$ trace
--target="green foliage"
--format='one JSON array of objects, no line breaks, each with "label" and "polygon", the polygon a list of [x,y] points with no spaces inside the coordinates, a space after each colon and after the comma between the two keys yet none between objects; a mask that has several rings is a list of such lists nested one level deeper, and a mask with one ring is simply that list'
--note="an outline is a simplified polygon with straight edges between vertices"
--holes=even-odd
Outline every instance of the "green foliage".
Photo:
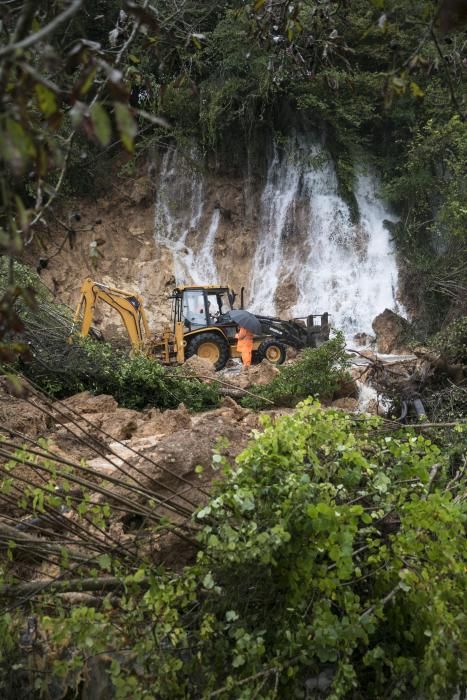
[{"label": "green foliage", "polygon": [[140,409],[150,406],[156,406],[163,409],[176,407],[181,403],[194,410],[200,410],[216,406],[219,400],[218,387],[214,384],[204,384],[195,379],[187,379],[177,370],[168,370],[153,359],[142,354],[130,355],[117,349],[110,344],[96,341],[88,338],[74,341],[74,345],[69,349],[60,368],[42,363],[35,357],[29,362],[23,363],[21,368],[26,377],[30,378],[48,394],[60,398],[86,390],[96,394],[112,394],[120,405],[127,408]]},{"label": "green foliage", "polygon": [[[228,698],[317,697],[318,687],[334,700],[352,697],[423,698],[430,700],[453,695],[467,683],[463,636],[466,620],[464,598],[466,579],[465,542],[465,503],[462,480],[453,481],[448,462],[438,446],[410,429],[387,433],[380,418],[355,418],[306,401],[295,413],[274,421],[265,416],[264,430],[237,459],[234,467],[224,463],[224,473],[208,503],[197,513],[196,522],[202,526],[198,562],[178,575],[155,568],[149,560],[130,572],[116,566],[125,588],[116,608],[108,597],[99,610],[78,606],[71,614],[51,605],[40,615],[40,629],[48,648],[47,668],[75,687],[91,656],[109,672],[115,698],[210,698],[212,693]],[[63,659],[71,657],[76,676],[67,673]],[[50,676],[41,665],[42,684]]]},{"label": "green foliage", "polygon": [[294,406],[300,401],[309,396],[313,396],[321,398],[331,398],[334,392],[342,382],[348,380],[349,376],[347,371],[348,361],[345,349],[345,340],[342,333],[337,333],[335,337],[317,349],[305,349],[299,359],[293,363],[279,368],[279,373],[268,385],[253,387],[250,391],[255,394],[258,398],[247,396],[241,400],[242,405],[252,408],[267,408],[266,402],[262,401],[261,397],[268,399],[277,405],[288,406]]},{"label": "green foliage", "polygon": [[447,361],[467,365],[467,316],[464,317],[450,323],[441,331],[432,338],[430,343],[431,347],[442,355]]}]

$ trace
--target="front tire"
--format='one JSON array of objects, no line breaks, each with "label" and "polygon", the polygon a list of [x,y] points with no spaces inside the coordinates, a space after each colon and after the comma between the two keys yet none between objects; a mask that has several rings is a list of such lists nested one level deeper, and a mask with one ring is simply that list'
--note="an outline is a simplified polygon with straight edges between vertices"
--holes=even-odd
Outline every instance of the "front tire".
[{"label": "front tire", "polygon": [[286,346],[282,343],[278,341],[270,339],[262,342],[257,351],[257,356],[260,362],[261,361],[266,358],[271,364],[278,365],[283,364],[286,358]]},{"label": "front tire", "polygon": [[195,355],[201,358],[209,360],[214,366],[215,370],[220,370],[224,368],[230,357],[230,351],[227,341],[220,335],[216,333],[205,332],[197,335],[193,338],[189,340],[185,354],[186,360]]}]

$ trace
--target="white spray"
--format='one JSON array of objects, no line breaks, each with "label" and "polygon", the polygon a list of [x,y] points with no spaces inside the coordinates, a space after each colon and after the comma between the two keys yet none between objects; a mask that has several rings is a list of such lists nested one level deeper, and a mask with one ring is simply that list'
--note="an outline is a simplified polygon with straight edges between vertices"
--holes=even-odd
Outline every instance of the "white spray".
[{"label": "white spray", "polygon": [[177,284],[212,284],[217,282],[217,273],[214,258],[214,244],[220,217],[219,209],[213,212],[207,235],[200,247],[188,243],[188,239],[194,237],[196,241],[203,240],[199,234],[204,212],[204,189],[202,175],[193,165],[197,158],[196,150],[192,150],[189,160],[185,158],[175,149],[169,147],[162,160],[155,209],[155,241],[169,249],[173,255],[174,274]]}]

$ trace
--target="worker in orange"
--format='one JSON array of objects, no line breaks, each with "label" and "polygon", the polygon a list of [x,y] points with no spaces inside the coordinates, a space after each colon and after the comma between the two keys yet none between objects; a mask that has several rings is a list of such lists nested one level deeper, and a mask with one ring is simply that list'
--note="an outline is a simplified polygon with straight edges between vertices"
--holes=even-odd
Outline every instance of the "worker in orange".
[{"label": "worker in orange", "polygon": [[254,334],[249,330],[245,328],[240,326],[238,332],[235,336],[237,340],[237,351],[241,352],[242,360],[243,365],[248,367],[251,366],[252,359],[253,343]]}]

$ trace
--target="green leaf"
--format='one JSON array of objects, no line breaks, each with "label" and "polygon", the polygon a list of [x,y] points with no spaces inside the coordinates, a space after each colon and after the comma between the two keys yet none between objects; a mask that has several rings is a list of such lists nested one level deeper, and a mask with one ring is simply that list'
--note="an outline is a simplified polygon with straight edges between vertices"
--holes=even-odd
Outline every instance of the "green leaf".
[{"label": "green leaf", "polygon": [[232,662],[232,666],[236,668],[241,666],[244,665],[245,661],[245,657],[241,654],[235,656]]},{"label": "green leaf", "polygon": [[45,117],[49,117],[56,112],[58,108],[55,94],[51,90],[40,83],[35,84],[35,90],[40,111],[44,114]]},{"label": "green leaf", "polygon": [[416,82],[411,82],[410,85],[410,89],[414,97],[424,97],[425,93],[424,92],[419,86]]},{"label": "green leaf", "polygon": [[89,91],[93,84],[96,73],[96,68],[92,68],[89,72],[85,77],[79,89],[79,95],[85,95]]},{"label": "green leaf", "polygon": [[97,562],[101,568],[107,571],[110,571],[112,562],[111,558],[108,554],[104,554],[99,557],[98,556]]},{"label": "green leaf", "polygon": [[211,590],[210,589],[214,588],[215,583],[212,576],[211,572],[208,572],[204,578],[203,581],[203,586],[207,589]]},{"label": "green leaf", "polygon": [[137,583],[141,582],[145,579],[146,573],[144,568],[141,568],[137,570],[133,576],[133,581]]},{"label": "green leaf", "polygon": [[110,143],[112,131],[110,118],[101,103],[97,102],[91,107],[91,119],[97,137],[102,146],[106,146]]},{"label": "green leaf", "polygon": [[390,478],[386,476],[383,472],[379,472],[375,477],[373,483],[374,487],[378,492],[382,493],[386,493],[390,482]]},{"label": "green leaf", "polygon": [[115,105],[115,113],[117,125],[121,140],[125,148],[130,152],[132,152],[134,148],[134,139],[137,133],[137,126],[132,114],[128,106],[118,101]]}]

